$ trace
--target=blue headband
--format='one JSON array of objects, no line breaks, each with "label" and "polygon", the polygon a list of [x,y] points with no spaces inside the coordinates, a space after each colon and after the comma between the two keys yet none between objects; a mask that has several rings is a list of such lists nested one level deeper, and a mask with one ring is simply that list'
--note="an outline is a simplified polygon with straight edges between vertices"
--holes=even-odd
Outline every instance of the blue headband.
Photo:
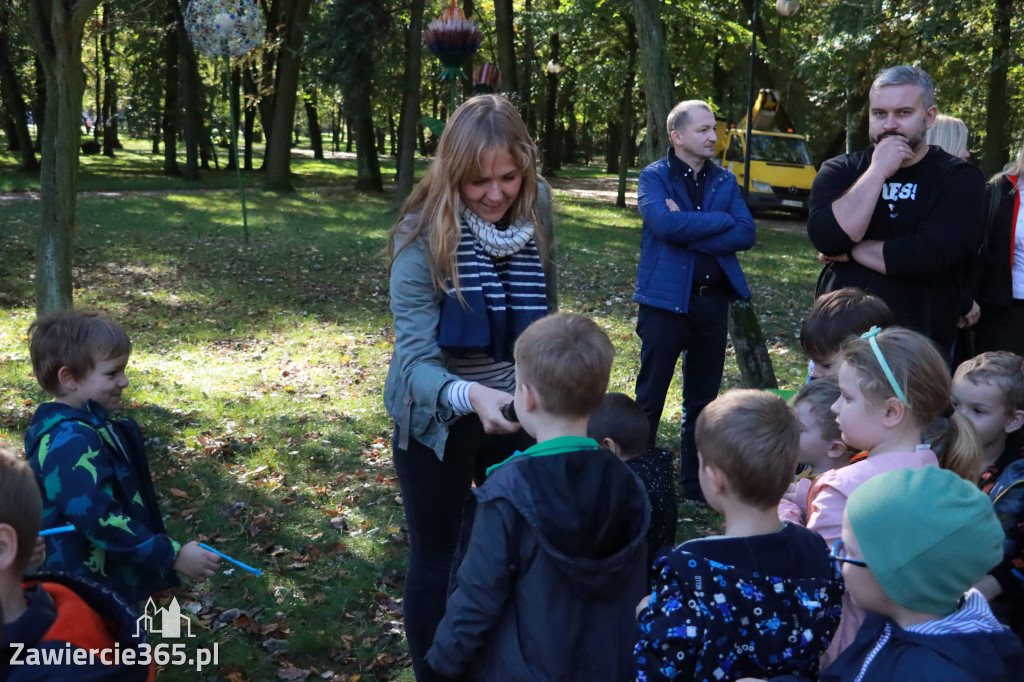
[{"label": "blue headband", "polygon": [[861,338],[867,339],[872,350],[883,372],[896,396],[906,407],[909,411],[911,407],[904,393],[897,382],[877,342],[876,337],[882,330],[879,326],[873,326],[870,330],[861,335]]}]

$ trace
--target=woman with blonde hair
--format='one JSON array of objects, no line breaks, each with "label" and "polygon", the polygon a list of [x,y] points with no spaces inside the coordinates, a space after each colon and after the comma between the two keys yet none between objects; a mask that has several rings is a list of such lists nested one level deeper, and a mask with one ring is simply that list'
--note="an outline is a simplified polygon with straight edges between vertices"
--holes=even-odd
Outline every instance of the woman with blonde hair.
[{"label": "woman with blonde hair", "polygon": [[459,537],[463,508],[472,482],[482,483],[485,468],[533,444],[507,410],[515,388],[514,341],[530,323],[557,308],[550,191],[536,173],[537,150],[517,110],[503,96],[483,95],[469,99],[453,113],[439,142],[436,157],[401,209],[389,236],[391,306],[394,318],[395,346],[385,386],[384,403],[394,422],[394,460],[401,488],[411,545],[403,602],[407,640],[418,681],[431,678],[422,661],[444,612],[448,579]]},{"label": "woman with blonde hair", "polygon": [[932,127],[927,131],[926,144],[938,146],[950,154],[966,161],[970,156],[967,146],[968,142],[968,129],[962,120],[948,115],[938,114]]},{"label": "woman with blonde hair", "polygon": [[982,313],[976,332],[976,352],[1007,351],[1024,356],[1024,229],[1017,228],[1020,217],[1020,190],[1024,169],[1024,145],[1017,157],[989,182],[986,206],[988,210],[985,245],[982,256],[982,277],[979,297]]},{"label": "woman with blonde hair", "polygon": [[[961,316],[958,322],[958,331],[953,350],[953,367],[974,355],[974,330],[970,328],[978,322],[982,310],[976,299],[981,275],[979,256],[975,253],[964,272],[964,290],[961,296]],[[932,127],[928,130],[926,139],[927,144],[939,147],[951,155],[964,160],[971,156],[967,147],[968,141],[968,129],[961,119],[939,113]]]}]

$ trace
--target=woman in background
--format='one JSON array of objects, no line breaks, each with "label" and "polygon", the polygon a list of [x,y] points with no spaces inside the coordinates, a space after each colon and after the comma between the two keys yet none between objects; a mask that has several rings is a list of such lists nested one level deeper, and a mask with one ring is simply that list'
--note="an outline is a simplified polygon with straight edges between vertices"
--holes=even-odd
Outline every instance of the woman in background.
[{"label": "woman in background", "polygon": [[986,226],[987,240],[982,256],[982,275],[979,293],[982,315],[976,331],[976,352],[1003,350],[1024,356],[1024,226],[1018,227],[1021,217],[1019,192],[1024,169],[1024,146],[1002,172],[993,177],[987,188],[989,201],[985,202],[992,220]]}]

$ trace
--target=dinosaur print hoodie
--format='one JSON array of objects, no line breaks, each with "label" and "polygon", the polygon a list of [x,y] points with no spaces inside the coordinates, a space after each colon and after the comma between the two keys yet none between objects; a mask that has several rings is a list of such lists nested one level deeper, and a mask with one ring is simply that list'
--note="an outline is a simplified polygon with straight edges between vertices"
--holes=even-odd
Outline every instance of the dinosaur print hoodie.
[{"label": "dinosaur print hoodie", "polygon": [[43,497],[43,529],[73,525],[75,530],[46,536],[46,558],[41,570],[80,576],[104,586],[131,604],[138,604],[157,591],[179,584],[172,566],[181,546],[166,535],[155,497],[140,430],[133,420],[112,420],[99,404],[89,400],[80,410],[57,402],[44,403],[37,409],[25,440],[25,450]]}]

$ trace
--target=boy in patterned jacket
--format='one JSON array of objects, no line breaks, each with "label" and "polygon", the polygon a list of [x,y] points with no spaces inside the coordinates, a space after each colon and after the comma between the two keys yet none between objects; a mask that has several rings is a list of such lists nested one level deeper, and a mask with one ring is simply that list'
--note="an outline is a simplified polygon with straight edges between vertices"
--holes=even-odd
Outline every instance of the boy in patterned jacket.
[{"label": "boy in patterned jacket", "polygon": [[138,604],[155,592],[178,584],[175,571],[198,581],[213,575],[221,559],[192,542],[183,546],[167,537],[156,501],[141,433],[136,423],[128,419],[111,420],[110,413],[120,408],[122,391],[128,384],[125,371],[132,345],[124,331],[107,318],[93,313],[67,311],[37,319],[30,328],[30,355],[35,375],[42,388],[55,397],[55,401],[39,405],[25,440],[27,457],[43,496],[43,529],[73,525],[75,530],[49,536],[43,570],[80,576],[107,588],[129,603]]},{"label": "boy in patterned jacket", "polygon": [[724,514],[726,523],[724,535],[688,541],[655,561],[657,575],[652,593],[637,609],[641,636],[634,653],[638,680],[736,680],[746,677],[768,678],[791,673],[813,676],[818,672],[818,658],[826,650],[839,622],[842,587],[822,538],[804,527],[779,521],[775,507],[788,486],[797,462],[800,435],[798,418],[780,397],[764,391],[733,389],[706,406],[696,423],[700,484],[709,505]]}]

